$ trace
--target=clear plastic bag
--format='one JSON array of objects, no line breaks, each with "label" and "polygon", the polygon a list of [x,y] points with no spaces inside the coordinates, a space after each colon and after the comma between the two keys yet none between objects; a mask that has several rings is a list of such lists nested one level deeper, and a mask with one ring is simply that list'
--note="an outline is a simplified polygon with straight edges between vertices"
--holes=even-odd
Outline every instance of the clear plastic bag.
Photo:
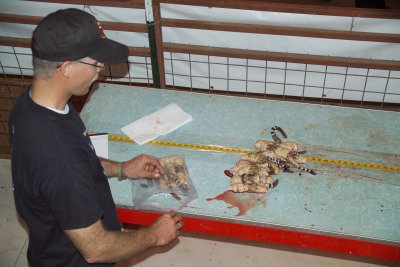
[{"label": "clear plastic bag", "polygon": [[198,193],[191,180],[188,172],[184,158],[179,156],[169,156],[160,158],[161,165],[163,166],[164,174],[158,179],[141,179],[131,180],[132,186],[132,200],[134,209],[139,209],[161,211],[167,211],[171,210],[178,211],[190,202],[198,197]]}]

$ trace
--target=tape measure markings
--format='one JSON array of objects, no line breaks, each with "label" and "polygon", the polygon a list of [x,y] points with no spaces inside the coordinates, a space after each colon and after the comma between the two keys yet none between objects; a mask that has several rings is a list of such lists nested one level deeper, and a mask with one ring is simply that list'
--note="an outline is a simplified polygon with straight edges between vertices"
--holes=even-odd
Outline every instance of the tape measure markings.
[{"label": "tape measure markings", "polygon": [[[147,143],[154,145],[163,146],[180,147],[184,148],[211,151],[225,152],[243,154],[251,152],[251,150],[228,147],[208,145],[192,144],[167,141],[153,140]],[[380,169],[389,171],[400,172],[400,168],[396,167],[367,163],[362,163],[358,162],[335,159],[331,159],[314,157],[311,156],[306,158],[310,161],[319,162],[334,164],[354,166],[359,167],[375,169]],[[124,137],[115,135],[109,135],[108,139],[112,141],[129,142],[134,142],[134,140],[128,137]]]},{"label": "tape measure markings", "polygon": [[376,169],[380,169],[397,172],[400,172],[400,168],[389,166],[375,164],[367,163],[363,163],[350,161],[331,159],[322,158],[312,157],[308,157],[308,160],[318,162],[330,163],[344,165],[354,166],[359,167]]}]

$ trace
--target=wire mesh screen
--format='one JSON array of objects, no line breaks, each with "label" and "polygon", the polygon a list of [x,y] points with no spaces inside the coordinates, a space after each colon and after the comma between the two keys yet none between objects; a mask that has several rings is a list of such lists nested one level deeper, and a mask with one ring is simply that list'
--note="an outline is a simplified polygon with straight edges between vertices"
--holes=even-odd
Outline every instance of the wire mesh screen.
[{"label": "wire mesh screen", "polygon": [[340,67],[259,60],[255,60],[176,53],[164,53],[166,79],[166,83],[169,87],[190,90],[201,90],[207,92],[215,92],[229,94],[235,94],[268,98],[306,102],[321,103],[387,110],[399,110],[400,98],[400,72],[387,70]]},{"label": "wire mesh screen", "polygon": [[112,83],[119,83],[131,85],[152,86],[153,82],[151,61],[150,57],[130,56],[126,64],[112,65],[108,65],[105,71],[99,74],[99,80],[102,81]]},{"label": "wire mesh screen", "polygon": [[[33,73],[31,49],[11,46],[0,46],[0,62],[1,82],[1,98],[5,98],[13,102],[13,99],[19,95],[21,91],[31,84]],[[149,57],[134,56],[130,56],[125,64],[112,65],[108,65],[105,70],[99,74],[98,80],[102,82],[113,83],[119,83],[131,85],[152,86],[153,81],[152,74],[151,61]],[[80,110],[85,101],[86,97],[73,97],[72,101],[78,110]],[[2,99],[1,101],[6,101]]]},{"label": "wire mesh screen", "polygon": [[[236,58],[165,52],[164,57],[165,76],[167,88],[191,91],[196,91],[219,94],[226,94],[311,103],[316,103],[386,110],[400,111],[400,71],[328,66]],[[10,153],[10,147],[8,137],[8,117],[17,97],[31,84],[33,75],[31,52],[29,48],[10,46],[0,46],[0,153],[2,157],[7,157]],[[151,59],[146,56],[130,56],[125,64],[107,66],[106,70],[99,75],[99,81],[103,82],[152,87],[153,83]],[[72,97],[72,102],[78,111],[83,107],[87,96]]]},{"label": "wire mesh screen", "polygon": [[[11,151],[8,135],[8,121],[10,112],[13,107],[17,97],[32,83],[33,74],[32,57],[30,48],[17,47],[11,46],[0,46],[0,137],[0,158],[8,158]],[[126,63],[113,66],[107,66],[105,71],[101,72],[98,80],[102,82],[144,86],[151,87],[153,82],[152,75],[151,61],[149,57],[130,56]],[[71,101],[76,110],[80,111],[87,100],[87,95],[85,96],[72,96]]]}]

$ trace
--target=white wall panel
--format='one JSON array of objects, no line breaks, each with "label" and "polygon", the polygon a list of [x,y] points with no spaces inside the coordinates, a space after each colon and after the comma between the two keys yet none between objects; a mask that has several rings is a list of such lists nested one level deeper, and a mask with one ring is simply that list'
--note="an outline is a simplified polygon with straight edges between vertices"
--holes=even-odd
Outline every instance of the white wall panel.
[{"label": "white wall panel", "polygon": [[389,60],[400,60],[400,44],[377,42],[324,39],[318,38],[295,37],[291,36],[267,35],[248,33],[242,33],[188,29],[165,27],[163,29],[163,41],[167,42],[194,45],[211,46],[224,48],[247,49],[251,50],[275,52],[303,54],[359,58]]},{"label": "white wall panel", "polygon": [[[145,23],[145,13],[143,9],[139,9],[117,8],[92,6],[84,8],[84,5],[57,4],[14,0],[0,0],[0,9],[2,13],[11,14],[37,16],[44,16],[59,9],[69,8],[73,7],[74,8],[82,9],[92,14],[100,21],[124,22],[137,23]],[[107,37],[126,44],[130,46],[149,47],[147,33],[133,33],[118,31],[112,31],[104,30]],[[28,25],[8,23],[0,23],[0,35],[3,36],[25,38],[30,38],[35,27],[35,25]]]},{"label": "white wall panel", "polygon": [[[199,55],[164,53],[165,59],[166,82],[169,85],[199,88],[207,90],[212,89],[269,94],[323,97],[341,99],[382,101],[384,96],[386,101],[400,103],[400,71],[391,71],[389,82],[387,79],[389,71],[339,67],[241,59]],[[377,42],[354,41],[245,33],[240,33],[163,27],[163,41],[175,43],[276,52],[389,60],[400,60],[400,44]],[[161,4],[161,13],[164,18],[256,24],[262,25],[285,26],[352,31],[400,34],[400,20],[388,19],[356,18],[256,11],[167,4]],[[1,13],[37,16],[44,16],[59,9],[73,7],[83,9],[85,5],[55,4],[16,0],[0,0]],[[0,47],[1,72],[16,74],[28,74],[32,72],[30,49],[18,48],[14,51],[7,47]],[[145,23],[145,13],[143,9],[116,8],[91,6],[84,9],[92,13],[101,21]],[[147,82],[149,74],[151,79],[151,66],[146,66],[144,57],[129,57],[134,63],[125,77],[115,77],[114,80],[124,81],[131,77],[133,82]],[[106,30],[107,37],[124,43],[130,46],[149,47],[147,34]],[[30,38],[35,25],[0,23],[0,36]],[[112,72],[123,73],[123,66],[113,67]],[[15,52],[21,55],[16,56],[9,54]],[[172,71],[176,76],[172,77]],[[191,80],[190,75],[195,76]]]},{"label": "white wall panel", "polygon": [[72,8],[84,9],[86,11],[94,15],[98,20],[111,21],[127,22],[136,23],[145,23],[145,14],[144,9],[120,8],[113,7],[95,6],[84,6],[85,0],[82,1],[82,5],[78,5],[54,3],[37,2],[18,0],[0,0],[0,7],[1,13],[12,14],[35,16],[44,16],[59,9]]},{"label": "white wall panel", "polygon": [[196,6],[190,6],[171,4],[161,4],[161,15],[165,18],[169,18],[195,20],[208,21],[231,22],[266,25],[303,27],[327,29],[344,30],[350,29],[353,18],[330,16],[326,16],[302,14],[283,13],[248,10],[229,9],[221,8],[212,8]]}]

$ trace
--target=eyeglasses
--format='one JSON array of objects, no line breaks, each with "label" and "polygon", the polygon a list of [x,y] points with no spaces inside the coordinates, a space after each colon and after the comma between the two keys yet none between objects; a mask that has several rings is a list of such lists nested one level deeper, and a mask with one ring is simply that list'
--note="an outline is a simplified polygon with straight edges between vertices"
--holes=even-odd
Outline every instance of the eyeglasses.
[{"label": "eyeglasses", "polygon": [[[104,70],[105,68],[104,64],[100,63],[101,62],[89,63],[84,62],[77,60],[79,61],[74,61],[82,64],[84,64],[89,65],[95,67],[95,68],[99,68],[100,70]],[[64,63],[60,63],[57,67],[58,68]],[[99,65],[100,64],[102,65]]]},{"label": "eyeglasses", "polygon": [[[97,68],[101,68],[99,69],[104,70],[105,68],[105,67],[102,63],[98,62],[92,63],[88,63],[80,61],[74,61],[82,64],[84,64],[96,67]],[[102,65],[99,65],[100,64]]]}]

